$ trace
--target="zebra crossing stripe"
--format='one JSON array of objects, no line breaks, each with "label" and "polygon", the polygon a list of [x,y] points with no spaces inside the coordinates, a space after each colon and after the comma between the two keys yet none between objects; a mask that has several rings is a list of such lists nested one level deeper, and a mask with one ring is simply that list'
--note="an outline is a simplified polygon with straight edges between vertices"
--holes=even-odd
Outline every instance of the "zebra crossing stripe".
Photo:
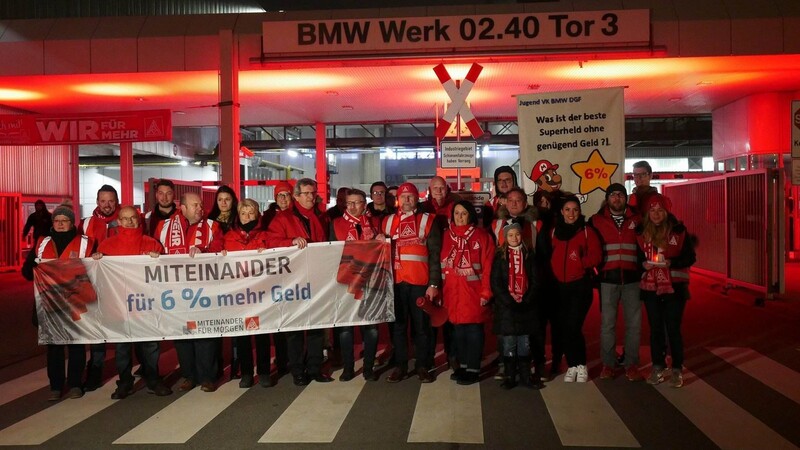
[{"label": "zebra crossing stripe", "polygon": [[81,398],[76,400],[66,399],[27,418],[15,424],[0,431],[0,445],[39,445],[105,409],[117,401],[109,399],[111,394],[116,388],[115,381],[110,381],[95,391],[88,392]]},{"label": "zebra crossing stripe", "polygon": [[640,447],[640,444],[616,412],[597,387],[594,382],[580,383],[565,383],[563,374],[552,382],[548,383],[546,388],[539,391],[543,398],[561,442],[565,446],[596,447]]},{"label": "zebra crossing stripe", "polygon": [[15,400],[49,385],[47,374],[47,369],[43,368],[9,381],[0,385],[0,406]]},{"label": "zebra crossing stripe", "polygon": [[239,382],[229,382],[222,385],[214,392],[204,392],[198,387],[186,393],[157,413],[113,442],[115,444],[145,444],[168,443],[185,443],[248,390],[237,387]]},{"label": "zebra crossing stripe", "polygon": [[657,390],[711,440],[722,449],[766,448],[771,449],[796,449],[797,447],[691,372],[683,369],[684,385],[681,389],[670,388],[667,382],[656,386]]},{"label": "zebra crossing stripe", "polygon": [[[441,442],[475,444],[484,444],[484,439],[480,388],[480,382],[467,386],[460,386],[448,379],[452,371],[441,373],[435,382],[421,385],[417,402],[408,437],[408,443],[423,442]],[[416,382],[413,377],[407,382]]]},{"label": "zebra crossing stripe", "polygon": [[[348,382],[317,383],[312,381],[257,442],[261,443],[332,443],[366,383],[363,377],[357,376]],[[333,375],[338,377],[341,370]]]},{"label": "zebra crossing stripe", "polygon": [[711,352],[750,376],[795,402],[800,404],[800,374],[749,348],[721,347],[717,348],[708,348]]}]

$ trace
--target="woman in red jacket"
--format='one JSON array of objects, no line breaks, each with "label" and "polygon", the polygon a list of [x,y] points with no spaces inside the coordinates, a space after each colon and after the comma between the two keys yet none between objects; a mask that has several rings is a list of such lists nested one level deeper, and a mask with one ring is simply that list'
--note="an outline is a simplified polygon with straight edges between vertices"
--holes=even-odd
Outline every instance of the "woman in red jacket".
[{"label": "woman in red jacket", "polygon": [[599,238],[591,227],[586,226],[585,219],[581,212],[580,202],[574,194],[563,198],[563,203],[554,228],[549,234],[549,252],[551,268],[558,282],[559,302],[556,313],[560,324],[567,362],[569,367],[564,378],[564,382],[588,382],[588,374],[586,366],[586,346],[582,328],[592,302],[592,284],[590,274],[602,260],[602,252]]},{"label": "woman in red jacket", "polygon": [[[261,252],[267,248],[266,233],[259,226],[260,213],[258,203],[248,197],[237,204],[238,219],[224,235],[222,239],[213,241],[209,250],[213,252],[221,252],[224,257],[229,251],[257,250]],[[239,383],[240,388],[250,388],[254,382],[253,372],[254,368],[251,335],[237,336],[234,342],[241,369],[241,379]],[[271,387],[270,370],[270,346],[268,334],[256,334],[256,361],[259,384],[263,387]]]},{"label": "woman in red jacket", "polygon": [[492,295],[490,277],[495,250],[494,242],[486,229],[479,227],[477,214],[471,202],[461,200],[452,209],[450,225],[442,237],[441,261],[443,284],[443,294],[444,306],[448,309],[449,321],[454,325],[456,349],[460,366],[454,373],[454,377],[458,384],[469,385],[478,381],[484,342],[484,324],[490,320],[490,310],[487,306]]}]

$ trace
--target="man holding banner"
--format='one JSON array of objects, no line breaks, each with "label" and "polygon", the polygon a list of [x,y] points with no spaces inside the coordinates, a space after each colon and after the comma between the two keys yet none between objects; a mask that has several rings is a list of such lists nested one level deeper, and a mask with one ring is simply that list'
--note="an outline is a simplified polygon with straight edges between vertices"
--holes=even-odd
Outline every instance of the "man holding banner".
[{"label": "man holding banner", "polygon": [[[296,182],[293,193],[295,201],[288,209],[278,212],[267,229],[267,243],[270,248],[296,246],[300,249],[305,248],[309,242],[327,242],[328,221],[327,216],[316,208],[317,186],[316,182],[309,178],[303,178]],[[324,329],[305,330],[286,332],[290,367],[295,385],[302,386],[307,385],[311,379],[318,382],[329,382],[334,380],[322,372]],[[307,347],[307,361],[304,361],[304,347]]]},{"label": "man holding banner", "polygon": [[390,383],[396,383],[408,377],[408,343],[407,330],[410,319],[416,358],[415,369],[421,382],[429,383],[434,381],[434,377],[428,372],[433,363],[429,357],[429,349],[432,342],[432,330],[429,316],[416,303],[416,299],[425,296],[435,300],[439,295],[439,287],[441,283],[441,264],[439,258],[441,247],[441,231],[434,223],[434,216],[417,210],[419,192],[414,184],[407,182],[398,187],[398,194],[400,205],[398,212],[385,218],[381,227],[385,235],[390,236],[394,245],[393,257],[395,278],[395,324],[393,328],[393,339],[396,367],[386,380]]},{"label": "man holding banner", "polygon": [[[156,227],[155,235],[163,245],[166,254],[187,254],[191,257],[206,250],[214,240],[221,239],[221,228],[217,222],[209,219],[203,220],[202,199],[195,193],[185,193],[181,198],[180,213],[160,222]],[[175,340],[174,344],[185,380],[180,386],[180,390],[187,391],[192,389],[199,383],[203,392],[212,392],[216,390],[217,358],[217,338]]]},{"label": "man holding banner", "polygon": [[[104,255],[115,256],[148,255],[156,258],[162,253],[163,247],[160,242],[144,234],[140,225],[140,215],[133,206],[125,206],[119,210],[118,217],[119,229],[117,234],[101,242],[93,258],[99,261]],[[165,385],[158,374],[159,345],[158,341],[147,341],[132,344],[139,347],[143,359],[139,362],[147,367],[143,374],[147,379],[147,385],[148,391],[159,396],[166,396],[172,393],[171,389]],[[111,394],[111,399],[123,399],[133,392],[134,378],[131,372],[132,366],[131,343],[116,343],[115,358],[116,366],[119,376],[115,392]]]}]

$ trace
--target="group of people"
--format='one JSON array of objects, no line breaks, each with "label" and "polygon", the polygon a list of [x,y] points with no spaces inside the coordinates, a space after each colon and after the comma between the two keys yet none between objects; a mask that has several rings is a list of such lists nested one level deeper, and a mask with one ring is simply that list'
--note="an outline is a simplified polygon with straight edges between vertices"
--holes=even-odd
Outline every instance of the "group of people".
[{"label": "group of people", "polygon": [[[435,381],[434,359],[439,333],[417,299],[423,299],[447,311],[448,320],[440,329],[453,381],[466,385],[478,382],[488,329],[497,336],[503,388],[509,389],[519,384],[537,389],[560,372],[564,355],[567,361],[566,382],[588,381],[583,325],[593,299],[593,287],[600,282],[602,378],[612,378],[620,362],[629,381],[643,380],[638,362],[642,303],[648,312],[653,369],[646,381],[655,384],[668,379],[674,388],[682,385],[681,317],[688,295],[688,269],[695,261],[692,239],[670,211],[670,201],[649,186],[650,166],[644,161],[634,165],[635,190],[628,201],[624,185],[610,184],[603,207],[586,222],[578,197],[567,193],[538,191],[531,206],[512,168],[506,165],[495,170],[495,197],[483,207],[482,219],[474,205],[451,192],[445,180],[437,176],[429,180],[427,200],[420,202],[419,188],[407,181],[393,192],[381,180],[372,184],[368,193],[351,187],[338,190],[336,206],[326,211],[321,205],[315,180],[306,178],[274,186],[275,202],[262,214],[253,199],[238,200],[234,190],[224,185],[217,190],[212,210],[206,216],[199,194],[185,193],[176,205],[174,183],[163,179],[155,185],[156,206],[143,217],[133,206],[120,206],[115,188],[105,185],[97,193],[97,209],[79,225],[71,208],[62,204],[53,211],[51,232],[38,238],[23,267],[23,275],[31,280],[36,263],[46,259],[106,256],[217,253],[295,246],[302,249],[312,242],[381,239],[392,240],[395,321],[388,324],[392,368],[385,381],[394,384],[414,375],[423,383]],[[341,382],[355,378],[354,327],[232,337],[231,377],[240,377],[239,386],[271,385],[271,347],[275,347],[278,376],[289,372],[297,386],[334,380],[323,368],[325,342],[335,341],[341,353]],[[48,345],[47,359],[52,401],[60,399],[65,389],[70,399],[101,386],[105,345],[92,345],[88,365],[83,345]],[[183,377],[178,389],[214,391],[221,375],[223,347],[221,338],[174,340]],[[159,342],[116,344],[115,360],[119,378],[112,399],[123,399],[134,391],[131,347],[135,350],[148,390],[159,396],[173,393],[158,374]],[[362,377],[375,382],[379,325],[360,326],[364,361]],[[615,326],[619,302],[623,305],[626,335],[623,356],[617,355]],[[550,375],[544,375],[546,331],[549,325],[552,351]],[[64,346],[70,352],[66,380],[64,374]],[[671,372],[666,360],[667,350],[671,355]],[[89,370],[83,383],[84,364]]]}]

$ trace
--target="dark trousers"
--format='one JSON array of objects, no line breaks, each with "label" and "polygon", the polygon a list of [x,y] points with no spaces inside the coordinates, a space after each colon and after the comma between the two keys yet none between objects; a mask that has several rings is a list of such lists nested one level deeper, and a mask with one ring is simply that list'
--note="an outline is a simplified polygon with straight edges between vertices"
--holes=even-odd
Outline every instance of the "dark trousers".
[{"label": "dark trousers", "polygon": [[[362,339],[364,344],[364,371],[368,372],[372,371],[377,351],[378,335],[377,325],[364,325],[360,327]],[[354,351],[354,338],[355,326],[337,328],[341,349],[344,368],[352,370],[354,367],[355,358]]]},{"label": "dark trousers", "polygon": [[68,352],[67,371],[66,381],[69,388],[81,387],[82,383],[82,377],[86,360],[85,346],[82,344],[70,344],[66,345],[47,345],[47,372],[51,390],[60,391],[64,389],[65,375],[65,348]]},{"label": "dark trousers", "polygon": [[313,378],[321,373],[321,369],[323,358],[323,345],[325,329],[313,329],[305,331],[293,331],[285,333],[287,342],[289,363],[291,372],[293,376],[299,376],[306,373]]},{"label": "dark trousers", "polygon": [[134,346],[139,348],[137,354],[141,354],[141,358],[140,362],[145,368],[143,373],[149,387],[155,386],[160,380],[158,375],[159,343],[155,341],[148,342],[126,343],[120,343],[116,344],[115,355],[115,363],[120,380],[122,382],[132,386],[134,382],[134,378],[131,372],[132,368],[132,356],[131,351]]},{"label": "dark trousers", "polygon": [[586,277],[579,280],[567,283],[559,283],[559,309],[558,314],[560,325],[562,329],[562,337],[566,356],[569,368],[586,364],[586,346],[582,328],[592,302],[592,285]]},{"label": "dark trousers", "polygon": [[454,336],[455,332],[454,325],[448,321],[438,328],[434,327],[432,329],[432,339],[430,344],[428,365],[431,367],[435,366],[435,357],[439,331],[441,330],[445,354],[446,354],[448,359],[457,357],[459,353],[456,347],[457,343]]},{"label": "dark trousers", "polygon": [[286,333],[281,332],[271,334],[275,351],[275,364],[279,373],[286,373],[289,363]]},{"label": "dark trousers", "polygon": [[458,350],[458,357],[461,367],[470,372],[479,372],[485,337],[484,332],[484,325],[481,323],[474,323],[470,324],[458,324],[454,325],[454,334],[456,347]]},{"label": "dark trousers", "polygon": [[413,285],[403,282],[394,286],[395,316],[392,339],[395,352],[395,362],[397,367],[408,370],[408,327],[410,323],[414,344],[414,351],[416,356],[415,369],[430,369],[429,353],[432,340],[432,330],[429,316],[416,305],[416,299],[425,295],[427,287],[423,285]]},{"label": "dark trousers", "polygon": [[[560,325],[559,312],[561,304],[557,287],[553,288],[544,288],[541,292],[541,298],[539,312],[539,331],[542,341],[542,352],[544,352],[544,343],[546,340],[547,326],[550,325],[551,358],[554,363],[560,365],[562,359],[564,355],[563,332]],[[531,345],[534,345],[533,338],[535,337],[531,334]]]},{"label": "dark trousers", "polygon": [[650,337],[651,355],[653,366],[666,367],[665,357],[667,350],[667,338],[669,342],[669,347],[672,358],[672,368],[681,369],[683,365],[684,351],[681,330],[682,317],[686,302],[686,296],[677,288],[675,293],[659,295],[652,291],[641,291],[647,313],[650,330]]},{"label": "dark trousers", "polygon": [[90,366],[102,370],[104,363],[106,352],[106,343],[100,344],[90,344]]},{"label": "dark trousers", "polygon": [[174,346],[177,352],[182,373],[184,377],[196,383],[215,383],[217,378],[217,366],[219,362],[217,359],[217,351],[219,338],[202,338],[200,339],[192,339],[174,340]]},{"label": "dark trousers", "polygon": [[235,336],[235,343],[238,357],[240,362],[241,372],[242,375],[253,375],[254,365],[252,340],[255,340],[255,368],[259,375],[269,375],[271,362],[271,354],[269,334],[257,334],[255,335]]}]

